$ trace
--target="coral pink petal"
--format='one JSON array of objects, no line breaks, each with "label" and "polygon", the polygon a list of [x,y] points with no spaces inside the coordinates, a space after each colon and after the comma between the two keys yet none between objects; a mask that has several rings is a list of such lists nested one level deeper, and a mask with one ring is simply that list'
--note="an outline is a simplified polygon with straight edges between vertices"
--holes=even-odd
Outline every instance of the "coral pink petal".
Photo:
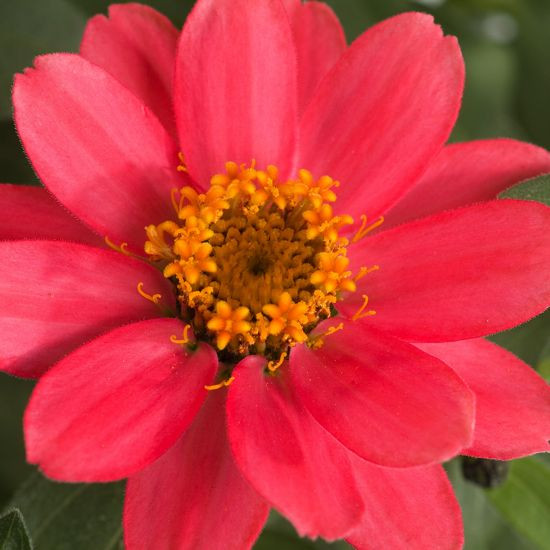
[{"label": "coral pink petal", "polygon": [[193,351],[169,341],[171,335],[182,335],[183,322],[172,319],[153,319],[118,328],[79,348],[58,363],[40,379],[31,397],[24,420],[27,461],[38,465],[48,477],[65,481],[111,481],[129,476],[149,465],[171,447],[190,424],[207,394],[203,385],[213,383],[218,363],[215,351],[205,343]]},{"label": "coral pink petal", "polygon": [[338,19],[330,7],[325,3],[312,1],[304,4],[298,1],[293,1],[287,8],[291,22],[297,53],[298,85],[298,107],[301,114],[323,78],[335,64],[344,52],[346,48],[346,41],[344,32]]},{"label": "coral pink petal", "polygon": [[[455,372],[442,362],[418,350],[414,346],[350,321],[345,321],[343,329],[326,337],[321,349],[312,349],[304,344],[294,347],[290,357],[290,378],[298,396],[316,420],[344,445],[365,459],[382,466],[405,467],[435,463],[451,458],[472,441],[474,414],[474,398],[472,393]],[[323,333],[328,327],[339,323],[342,319],[336,318],[322,323],[315,332]]]},{"label": "coral pink petal", "polygon": [[235,464],[228,445],[225,424],[225,391],[210,393],[203,407],[187,432],[168,452],[152,465],[129,479],[126,494],[124,517],[126,549],[131,550],[241,550],[251,548],[264,525],[269,508],[267,504],[244,480]]},{"label": "coral pink petal", "polygon": [[138,97],[153,111],[171,134],[175,137],[175,120],[172,103],[172,83],[178,34],[177,30],[166,17],[148,6],[132,3],[123,5],[113,5],[109,7],[109,17],[98,15],[90,19],[86,27],[81,45],[80,52],[83,57],[101,67],[116,78]]},{"label": "coral pink petal", "polygon": [[357,490],[347,451],[315,421],[295,397],[287,380],[287,365],[282,365],[278,376],[273,377],[264,373],[265,360],[257,356],[252,356],[241,361],[234,371],[235,380],[229,389],[227,405],[229,439],[233,453],[242,472],[255,489],[292,522],[300,535],[312,537],[321,536],[326,539],[336,539],[345,536],[360,520],[363,510],[362,500]]},{"label": "coral pink petal", "polygon": [[162,221],[174,215],[170,200],[170,190],[180,181],[176,168],[178,161],[175,146],[170,137],[158,120],[145,105],[113,77],[100,68],[77,55],[69,54],[55,54],[36,58],[34,68],[16,76],[13,95],[16,125],[26,151],[38,175],[49,190],[70,210],[101,235],[107,235],[114,241],[126,241],[137,250],[143,250],[145,225]]},{"label": "coral pink petal", "polygon": [[18,376],[29,377],[39,376],[50,366],[76,347],[104,332],[122,324],[162,315],[157,306],[139,295],[136,289],[138,283],[143,282],[145,291],[151,294],[159,293],[164,296],[159,306],[175,310],[175,302],[170,284],[159,271],[141,262],[107,250],[61,241],[6,241],[0,243],[0,300],[3,316],[0,322],[0,369]]},{"label": "coral pink petal", "polygon": [[508,460],[540,452],[550,452],[550,386],[533,369],[509,352],[490,342],[480,339],[441,344],[417,344],[422,350],[441,359],[456,371],[476,395],[476,422],[473,444],[461,453],[486,458]]},{"label": "coral pink petal", "polygon": [[416,184],[385,216],[384,228],[442,211],[496,198],[497,194],[514,184],[521,181],[550,171],[550,153],[544,149],[530,144],[509,139],[495,139],[453,144],[445,147],[430,165],[428,170]]},{"label": "coral pink petal", "polygon": [[77,242],[91,245],[104,246],[104,241],[85,226],[65,209],[43,188],[25,185],[0,184],[0,202],[2,214],[0,218],[0,240],[31,239],[52,239]]},{"label": "coral pink petal", "polygon": [[191,174],[200,186],[207,184],[213,174],[223,171],[225,162],[249,163],[255,158],[259,167],[275,164],[286,174],[293,159],[296,128],[296,55],[288,18],[280,0],[265,0],[257,3],[246,0],[199,0],[187,20],[180,39],[175,80],[175,106],[181,146]]},{"label": "coral pink petal", "polygon": [[345,539],[357,550],[377,549],[406,550],[461,550],[464,540],[461,511],[443,467],[437,465],[407,469],[394,469],[378,467],[354,457],[354,464],[359,488],[365,496],[366,512],[360,525]]},{"label": "coral pink petal", "polygon": [[419,13],[405,13],[373,26],[354,42],[323,81],[309,104],[301,122],[300,164],[318,175],[327,174],[343,183],[338,190],[338,211],[356,216],[363,214],[376,217],[392,205],[423,173],[431,159],[438,153],[450,134],[460,106],[464,77],[463,61],[455,37],[443,37],[440,27],[434,24],[431,16]]},{"label": "coral pink petal", "polygon": [[352,269],[377,264],[381,269],[362,278],[358,290],[340,303],[338,309],[347,315],[353,315],[362,303],[362,294],[369,295],[369,305],[377,314],[363,321],[404,339],[421,342],[440,342],[478,337],[510,328],[544,311],[550,304],[550,231],[550,208],[535,202],[500,200],[441,213],[390,229],[359,242],[350,252]]}]

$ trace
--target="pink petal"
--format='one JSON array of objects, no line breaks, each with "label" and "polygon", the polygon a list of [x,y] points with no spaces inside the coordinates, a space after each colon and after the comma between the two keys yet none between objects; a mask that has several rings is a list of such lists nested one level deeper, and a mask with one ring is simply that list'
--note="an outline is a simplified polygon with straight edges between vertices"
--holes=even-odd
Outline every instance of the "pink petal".
[{"label": "pink petal", "polygon": [[98,246],[104,246],[104,242],[59,204],[45,189],[38,187],[23,185],[0,184],[0,203],[2,214],[0,218],[0,240],[31,239],[54,239],[77,242]]},{"label": "pink petal", "polygon": [[444,361],[458,373],[476,395],[476,423],[473,444],[461,454],[495,459],[508,460],[540,452],[550,452],[550,387],[533,369],[509,352],[490,342],[480,339],[441,344],[417,344],[420,348]]},{"label": "pink petal", "polygon": [[345,539],[356,549],[424,550],[428,549],[447,550],[461,550],[464,541],[461,511],[450,484],[442,467],[438,465],[417,468],[399,469],[381,468],[355,458],[354,462],[359,488],[365,496],[366,512],[360,525]]},{"label": "pink petal", "polygon": [[81,45],[80,52],[83,57],[99,66],[119,80],[156,114],[169,132],[175,136],[175,122],[172,104],[172,83],[178,32],[168,18],[148,6],[136,4],[110,5],[109,10],[109,18],[99,14],[88,21]]},{"label": "pink petal", "polygon": [[190,424],[206,396],[204,385],[212,382],[218,365],[216,353],[210,346],[201,343],[195,352],[169,341],[171,335],[181,336],[183,328],[181,321],[172,319],[154,319],[118,328],[81,347],[62,360],[40,379],[31,397],[24,420],[27,461],[39,466],[48,477],[66,481],[110,481],[126,477],[149,465],[171,447]]},{"label": "pink petal", "polygon": [[265,360],[257,356],[250,356],[239,363],[233,373],[235,380],[229,390],[227,406],[229,440],[236,460],[244,475],[256,490],[292,522],[300,535],[312,537],[321,536],[326,539],[334,539],[344,537],[361,517],[363,509],[362,501],[357,491],[347,451],[323,429],[314,420],[291,392],[284,366],[279,376],[272,377],[264,373]]},{"label": "pink petal", "polygon": [[175,310],[175,302],[170,284],[159,271],[141,262],[114,252],[66,242],[38,241],[0,241],[0,299],[3,314],[0,325],[0,369],[19,376],[30,377],[38,376],[54,363],[83,342],[117,326],[141,319],[158,317],[162,314],[157,307],[140,296],[136,289],[138,283],[143,281],[144,289],[152,294],[160,293],[164,296],[159,306]]},{"label": "pink petal", "polygon": [[419,13],[405,13],[375,25],[354,42],[322,83],[307,109],[301,122],[300,165],[317,174],[328,174],[342,182],[338,192],[338,210],[356,216],[364,213],[375,218],[390,206],[413,184],[447,140],[459,110],[464,78],[463,62],[455,37],[443,37],[440,27],[434,24],[431,16]]},{"label": "pink petal", "polygon": [[[290,357],[290,378],[300,399],[318,422],[347,447],[365,459],[384,466],[405,467],[435,463],[451,458],[471,442],[474,422],[474,395],[457,375],[445,364],[417,350],[414,346],[355,323],[345,321],[343,329],[327,337],[321,349],[312,349],[304,344],[294,347]],[[316,332],[322,333],[342,319],[332,319],[321,324]]]},{"label": "pink petal", "polygon": [[181,145],[191,173],[200,186],[208,183],[212,175],[223,170],[225,162],[250,163],[254,158],[260,168],[275,163],[283,172],[287,172],[293,156],[296,128],[296,55],[288,19],[280,0],[265,0],[261,2],[246,0],[199,0],[187,20],[180,39],[175,81],[175,105]]},{"label": "pink petal", "polygon": [[364,321],[401,338],[413,341],[437,342],[472,338],[501,331],[521,323],[545,310],[550,303],[550,280],[548,276],[550,265],[550,208],[535,202],[500,200],[438,214],[382,232],[358,243],[350,253],[353,270],[363,265],[379,265],[381,269],[361,279],[358,290],[337,308],[347,315],[353,315],[363,301],[362,294],[369,295],[369,305],[377,314]]},{"label": "pink petal", "polygon": [[298,105],[300,114],[310,101],[323,78],[335,64],[344,52],[346,48],[346,38],[340,22],[330,7],[325,3],[312,1],[304,4],[296,0],[289,3],[287,10],[290,17],[297,53],[298,85]]},{"label": "pink petal", "polygon": [[268,507],[261,497],[245,482],[234,463],[227,441],[224,409],[225,391],[211,393],[191,427],[175,446],[150,467],[130,478],[127,487],[124,517],[126,550],[186,550],[240,550],[250,548],[258,536],[266,519]]},{"label": "pink petal", "polygon": [[442,211],[493,199],[503,190],[518,182],[550,171],[550,153],[540,147],[509,139],[495,139],[453,144],[445,147],[430,165],[429,169],[410,191],[385,216],[384,228]]},{"label": "pink petal", "polygon": [[106,72],[77,55],[65,54],[55,54],[36,58],[35,67],[16,77],[13,96],[17,129],[35,169],[49,190],[68,208],[100,234],[109,236],[113,241],[127,241],[137,250],[143,250],[145,225],[164,221],[174,215],[170,200],[170,189],[178,185],[177,152],[171,139],[158,120],[135,96]]}]

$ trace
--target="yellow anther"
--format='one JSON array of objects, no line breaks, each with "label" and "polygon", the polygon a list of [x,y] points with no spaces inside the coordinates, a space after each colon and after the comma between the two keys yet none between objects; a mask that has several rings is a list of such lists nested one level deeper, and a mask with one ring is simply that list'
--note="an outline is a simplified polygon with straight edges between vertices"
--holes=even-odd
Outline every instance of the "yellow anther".
[{"label": "yellow anther", "polygon": [[129,256],[132,254],[127,250],[128,244],[129,243],[124,242],[122,243],[118,246],[113,243],[109,238],[110,237],[106,236],[104,238],[105,243],[112,249],[127,256]]},{"label": "yellow anther", "polygon": [[281,367],[285,360],[287,356],[287,352],[283,352],[277,361],[268,361],[267,366],[268,370],[272,373],[274,373]]},{"label": "yellow anther", "polygon": [[151,295],[147,293],[143,290],[143,282],[139,282],[137,286],[137,290],[140,295],[144,298],[150,301],[155,304],[158,304],[160,300],[162,297],[162,295],[158,293]]},{"label": "yellow anther", "polygon": [[379,266],[377,265],[373,265],[375,266],[367,267],[361,267],[359,271],[355,277],[354,276],[354,280],[356,283],[362,278],[368,274],[373,272],[379,270]]},{"label": "yellow anther", "polygon": [[366,310],[367,304],[368,306],[369,299],[367,295],[362,295],[363,301],[364,299],[363,303],[356,313],[350,318],[354,321],[358,321],[357,320],[368,316],[372,316],[376,314],[376,311],[372,310]]},{"label": "yellow anther", "polygon": [[166,259],[170,260],[175,258],[172,248],[174,243],[170,244],[166,242],[166,234],[170,235],[171,239],[173,240],[177,234],[179,227],[177,224],[171,221],[165,221],[157,226],[151,225],[145,227],[146,234],[148,239],[145,243],[144,248],[145,252],[155,260]]},{"label": "yellow anther", "polygon": [[328,328],[324,333],[318,334],[310,338],[307,343],[308,347],[313,349],[317,349],[321,348],[324,344],[324,339],[329,336],[339,331],[344,329],[344,323],[342,322],[337,325],[334,325]]},{"label": "yellow anther", "polygon": [[170,341],[175,344],[184,345],[189,343],[190,341],[188,334],[191,327],[188,323],[184,327],[183,332],[183,336],[180,340],[176,335],[171,335],[170,337]]},{"label": "yellow anther", "polygon": [[[275,372],[292,346],[301,343],[321,346],[324,338],[342,327],[333,327],[322,336],[308,340],[308,333],[321,321],[328,318],[343,292],[354,292],[360,279],[379,266],[364,267],[354,276],[350,270],[347,254],[349,240],[339,235],[341,228],[354,222],[350,216],[334,214],[333,207],[339,182],[326,175],[317,179],[311,172],[302,168],[293,179],[279,181],[279,171],[275,166],[257,167],[254,160],[249,164],[225,163],[225,172],[212,175],[209,189],[202,193],[188,185],[172,191],[170,199],[176,215],[175,219],[146,227],[146,252],[175,284],[183,318],[191,320],[189,329],[209,341],[220,351],[227,349],[221,356],[231,361],[250,354],[279,357],[279,361],[270,361],[268,371]],[[357,241],[380,224],[382,219],[369,225],[365,216],[353,240]],[[190,340],[185,331],[182,338],[171,337],[173,343],[184,344]],[[148,296],[140,286],[140,294],[156,303],[160,295]],[[184,156],[180,155],[180,171],[187,171]],[[355,317],[374,314],[363,307]],[[211,388],[224,387],[222,382]]]},{"label": "yellow anther", "polygon": [[220,389],[223,387],[227,387],[232,384],[235,379],[235,377],[231,376],[231,377],[217,384],[211,385],[206,385],[205,384],[204,389],[208,391],[212,391]]},{"label": "yellow anther", "polygon": [[226,301],[218,301],[216,305],[216,312],[208,322],[206,327],[216,334],[216,344],[219,350],[225,349],[231,340],[235,337],[249,333],[252,328],[251,322],[245,321],[250,312],[248,308],[244,307],[238,307],[234,311]]},{"label": "yellow anther", "polygon": [[367,216],[363,214],[361,217],[362,223],[360,228],[352,239],[353,243],[357,242],[365,237],[369,233],[384,223],[384,217],[380,216],[377,220],[369,225],[367,225]]},{"label": "yellow anther", "polygon": [[178,156],[180,163],[177,167],[177,171],[181,172],[188,173],[188,171],[186,163],[184,153],[180,152],[179,151]]},{"label": "yellow anther", "polygon": [[276,336],[280,334],[288,335],[294,342],[302,342],[308,339],[302,328],[308,321],[307,312],[309,308],[307,304],[302,301],[295,303],[288,292],[283,292],[280,296],[277,304],[270,304],[264,305],[262,309],[263,313],[271,318],[267,328],[267,333]]}]

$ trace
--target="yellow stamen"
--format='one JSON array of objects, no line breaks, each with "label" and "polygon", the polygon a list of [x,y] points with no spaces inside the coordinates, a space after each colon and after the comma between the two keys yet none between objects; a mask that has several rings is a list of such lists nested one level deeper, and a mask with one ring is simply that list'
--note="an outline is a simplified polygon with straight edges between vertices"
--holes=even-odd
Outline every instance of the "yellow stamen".
[{"label": "yellow stamen", "polygon": [[109,238],[110,237],[106,236],[105,235],[104,240],[107,245],[114,250],[127,256],[129,256],[132,254],[127,250],[128,244],[129,243],[124,242],[120,244],[120,246],[115,245]]},{"label": "yellow stamen", "polygon": [[217,384],[211,385],[206,385],[205,384],[204,389],[208,391],[212,391],[220,389],[223,387],[227,387],[232,384],[235,379],[235,377],[231,376],[231,377]]},{"label": "yellow stamen", "polygon": [[267,366],[268,370],[272,373],[274,373],[281,367],[285,360],[287,356],[287,352],[283,352],[277,361],[268,361]]},{"label": "yellow stamen", "polygon": [[373,272],[379,270],[380,267],[377,265],[373,265],[375,266],[367,267],[361,267],[359,271],[355,277],[354,276],[354,280],[356,283],[362,278],[368,274]]},{"label": "yellow stamen", "polygon": [[183,336],[180,340],[176,335],[171,335],[170,337],[170,341],[175,344],[184,345],[189,343],[190,341],[188,334],[191,327],[188,323],[184,327],[183,332]]},{"label": "yellow stamen", "polygon": [[[351,216],[334,214],[333,206],[339,182],[326,175],[316,178],[309,170],[301,169],[292,180],[280,180],[278,167],[270,165],[262,169],[253,161],[249,164],[225,163],[225,172],[212,175],[209,188],[202,193],[188,185],[172,190],[170,200],[176,217],[146,226],[145,252],[176,288],[182,318],[188,320],[193,333],[215,346],[222,360],[231,363],[249,354],[280,358],[269,362],[268,371],[275,372],[288,356],[292,347],[300,343],[322,345],[323,338],[342,328],[330,328],[324,335],[308,340],[308,335],[317,324],[331,316],[333,305],[342,299],[342,294],[356,291],[358,281],[379,266],[361,268],[357,274],[351,273],[347,251],[350,241],[339,234],[344,227],[353,223]],[[363,222],[354,239],[358,240],[380,224],[381,220],[369,225],[364,215]],[[183,338],[170,338],[175,344],[186,344],[190,338],[185,331]],[[161,296],[148,296],[140,286],[140,294],[156,303]],[[187,169],[183,155],[179,155],[181,172]],[[363,307],[357,316],[367,315]]]},{"label": "yellow stamen", "polygon": [[310,338],[307,343],[308,347],[313,349],[317,349],[321,348],[324,344],[325,338],[339,331],[344,329],[344,323],[342,322],[337,325],[334,325],[328,328],[324,333],[318,334]]},{"label": "yellow stamen", "polygon": [[139,282],[137,286],[137,290],[140,295],[144,298],[150,301],[155,304],[158,304],[163,295],[159,294],[159,293],[151,295],[147,293],[143,290],[143,282]]},{"label": "yellow stamen", "polygon": [[177,171],[185,173],[189,173],[187,168],[184,154],[182,152],[178,152],[178,157],[180,161],[180,163],[177,167]]},{"label": "yellow stamen", "polygon": [[365,311],[369,301],[369,299],[367,295],[363,295],[362,297],[364,301],[363,303],[356,313],[352,316],[352,320],[355,321],[362,318],[369,316],[372,316],[376,314],[376,311],[372,310],[369,310]]},{"label": "yellow stamen", "polygon": [[381,215],[379,219],[367,226],[367,216],[363,214],[361,217],[362,223],[360,228],[352,239],[353,243],[357,242],[365,237],[369,233],[384,223],[384,217]]}]

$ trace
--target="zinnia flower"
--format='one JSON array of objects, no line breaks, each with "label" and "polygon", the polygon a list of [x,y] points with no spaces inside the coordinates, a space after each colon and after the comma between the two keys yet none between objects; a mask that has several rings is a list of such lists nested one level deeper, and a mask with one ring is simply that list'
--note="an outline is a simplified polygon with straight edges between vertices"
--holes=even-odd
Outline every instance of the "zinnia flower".
[{"label": "zinnia flower", "polygon": [[374,26],[347,48],[338,21],[323,3],[273,0],[199,0],[179,36],[167,19],[150,8],[135,4],[117,5],[88,23],[79,55],[56,54],[37,57],[34,68],[16,77],[13,95],[17,128],[28,156],[47,190],[2,185],[0,292],[2,296],[1,369],[17,376],[40,377],[24,417],[27,457],[52,479],[101,483],[128,477],[124,522],[127,549],[246,548],[254,543],[272,506],[286,516],[303,536],[345,539],[358,548],[460,548],[463,539],[460,512],[440,463],[458,454],[507,459],[550,449],[550,392],[546,383],[516,357],[479,337],[512,327],[542,312],[550,304],[550,209],[538,203],[493,199],[499,191],[521,179],[550,171],[550,155],[538,147],[506,139],[445,145],[459,109],[465,74],[458,44],[422,13],[405,13]]}]

